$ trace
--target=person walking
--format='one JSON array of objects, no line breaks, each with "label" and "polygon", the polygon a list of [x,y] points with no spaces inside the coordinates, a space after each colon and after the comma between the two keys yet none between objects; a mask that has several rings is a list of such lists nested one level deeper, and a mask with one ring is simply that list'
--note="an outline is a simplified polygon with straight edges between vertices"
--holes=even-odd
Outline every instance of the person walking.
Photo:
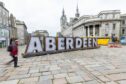
[{"label": "person walking", "polygon": [[18,61],[18,44],[16,42],[16,38],[15,40],[14,38],[10,40],[10,45],[8,46],[8,50],[10,53],[10,55],[13,59],[6,64],[11,64],[9,63],[14,62],[14,67],[20,67],[17,65]]}]

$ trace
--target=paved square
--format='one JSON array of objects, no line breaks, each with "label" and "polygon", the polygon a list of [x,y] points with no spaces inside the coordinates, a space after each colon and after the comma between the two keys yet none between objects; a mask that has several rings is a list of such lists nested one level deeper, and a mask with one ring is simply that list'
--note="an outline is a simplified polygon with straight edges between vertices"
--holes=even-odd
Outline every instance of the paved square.
[{"label": "paved square", "polygon": [[41,56],[34,57],[28,58],[22,58],[21,53],[23,53],[25,49],[25,46],[21,46],[20,48],[19,46],[19,61],[18,63],[20,67],[16,68],[13,67],[13,63],[9,65],[5,65],[5,63],[12,59],[11,58],[9,55],[10,54],[6,52],[6,49],[0,49],[0,84],[46,84],[126,84],[126,46],[122,46],[122,48],[109,48],[105,46],[102,46],[102,47],[98,49],[86,50],[82,50],[67,52],[56,54]]}]

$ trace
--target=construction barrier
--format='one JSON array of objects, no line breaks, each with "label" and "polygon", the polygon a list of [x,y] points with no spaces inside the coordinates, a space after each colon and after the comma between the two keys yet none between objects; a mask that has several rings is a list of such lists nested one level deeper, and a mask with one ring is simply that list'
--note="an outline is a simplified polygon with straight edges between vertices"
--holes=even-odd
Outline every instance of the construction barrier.
[{"label": "construction barrier", "polygon": [[97,42],[98,40],[98,45],[102,45],[107,46],[111,40],[108,36],[108,38],[104,37],[100,38],[98,38]]}]

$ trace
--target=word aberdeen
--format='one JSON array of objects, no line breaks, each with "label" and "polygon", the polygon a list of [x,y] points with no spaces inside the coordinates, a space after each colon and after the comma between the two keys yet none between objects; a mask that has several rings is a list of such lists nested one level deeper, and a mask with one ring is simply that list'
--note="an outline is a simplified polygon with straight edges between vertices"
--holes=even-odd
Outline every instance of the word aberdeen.
[{"label": "word aberdeen", "polygon": [[28,44],[24,55],[22,56],[27,57],[39,55],[53,54],[54,53],[64,52],[76,50],[87,49],[91,49],[98,48],[97,39],[98,38],[88,38],[72,37],[46,37],[42,39],[39,37],[31,37],[31,38]]}]

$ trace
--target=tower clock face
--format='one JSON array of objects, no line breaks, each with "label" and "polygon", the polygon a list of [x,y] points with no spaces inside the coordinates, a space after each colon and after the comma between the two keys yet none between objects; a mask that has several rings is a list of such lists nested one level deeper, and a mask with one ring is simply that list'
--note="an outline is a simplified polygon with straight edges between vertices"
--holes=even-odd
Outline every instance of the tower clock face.
[{"label": "tower clock face", "polygon": [[61,20],[62,25],[63,25],[67,22],[66,17],[63,16]]}]

